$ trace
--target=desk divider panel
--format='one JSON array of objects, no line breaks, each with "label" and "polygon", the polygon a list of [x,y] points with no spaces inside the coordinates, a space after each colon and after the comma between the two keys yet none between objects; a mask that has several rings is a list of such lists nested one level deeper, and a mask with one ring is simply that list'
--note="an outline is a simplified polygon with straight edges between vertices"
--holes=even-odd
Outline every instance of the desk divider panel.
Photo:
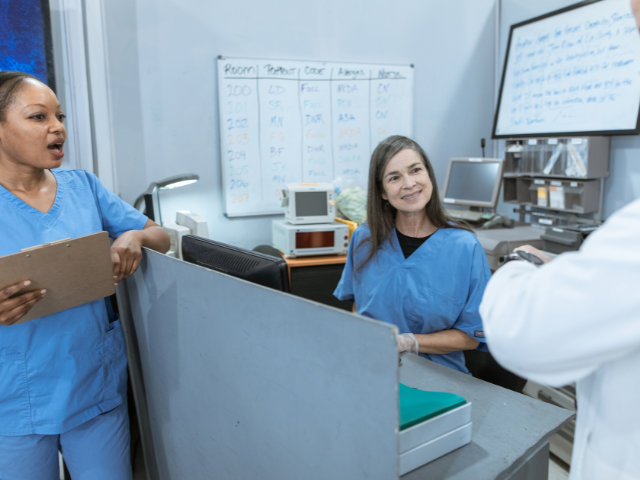
[{"label": "desk divider panel", "polygon": [[118,298],[127,340],[132,383],[140,421],[149,479],[331,479],[398,478],[398,358],[392,326],[263,287],[147,250],[139,269],[118,288]]}]

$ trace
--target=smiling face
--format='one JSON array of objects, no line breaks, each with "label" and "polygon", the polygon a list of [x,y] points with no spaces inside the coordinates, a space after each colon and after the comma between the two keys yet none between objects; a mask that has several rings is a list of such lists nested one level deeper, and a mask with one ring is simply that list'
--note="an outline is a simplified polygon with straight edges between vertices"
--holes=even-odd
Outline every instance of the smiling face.
[{"label": "smiling face", "polygon": [[63,146],[66,139],[66,128],[62,122],[65,117],[55,94],[49,87],[37,81],[28,79],[21,86],[6,111],[5,120],[0,122],[0,162],[9,162],[20,165],[42,169],[51,169],[59,167],[64,156]]},{"label": "smiling face", "polygon": [[382,180],[383,192],[380,196],[387,201],[399,212],[411,214],[423,211],[431,198],[433,190],[433,186],[421,157],[418,153],[410,149],[403,149],[390,159],[385,169]]}]

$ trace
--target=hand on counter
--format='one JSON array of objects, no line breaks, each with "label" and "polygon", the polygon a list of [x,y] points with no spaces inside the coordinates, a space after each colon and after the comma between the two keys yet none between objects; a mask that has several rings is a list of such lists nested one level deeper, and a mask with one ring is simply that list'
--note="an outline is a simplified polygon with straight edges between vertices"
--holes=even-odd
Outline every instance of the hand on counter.
[{"label": "hand on counter", "polygon": [[170,247],[170,241],[168,233],[153,221],[148,220],[145,226],[142,230],[134,230],[128,231],[123,234],[114,241],[111,247],[111,256],[113,267],[114,284],[118,285],[121,280],[134,274],[138,267],[142,258],[142,247],[146,247],[161,253],[166,253]]},{"label": "hand on counter", "polygon": [[142,258],[142,242],[141,235],[142,231],[132,230],[123,234],[114,241],[111,247],[111,257],[113,268],[114,284],[118,285],[122,279],[131,276],[137,269]]},{"label": "hand on counter", "polygon": [[398,349],[399,353],[405,352],[418,353],[419,349],[418,342],[414,334],[410,333],[406,333],[398,335]]}]

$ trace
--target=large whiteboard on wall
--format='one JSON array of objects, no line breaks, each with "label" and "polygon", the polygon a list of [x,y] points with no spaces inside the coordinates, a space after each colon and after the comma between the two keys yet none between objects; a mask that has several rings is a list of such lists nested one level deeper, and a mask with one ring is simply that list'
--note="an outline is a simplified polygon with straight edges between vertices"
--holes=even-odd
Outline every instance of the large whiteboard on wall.
[{"label": "large whiteboard on wall", "polygon": [[640,103],[640,38],[628,0],[607,0],[587,2],[512,26],[494,126],[494,137],[576,134],[638,134]]},{"label": "large whiteboard on wall", "polygon": [[245,216],[283,213],[278,197],[287,182],[332,182],[339,177],[349,180],[349,185],[359,185],[366,189],[369,162],[372,151],[386,137],[396,134],[413,136],[413,67],[407,66],[228,58],[218,58],[218,76],[221,140],[221,162],[226,216]]}]

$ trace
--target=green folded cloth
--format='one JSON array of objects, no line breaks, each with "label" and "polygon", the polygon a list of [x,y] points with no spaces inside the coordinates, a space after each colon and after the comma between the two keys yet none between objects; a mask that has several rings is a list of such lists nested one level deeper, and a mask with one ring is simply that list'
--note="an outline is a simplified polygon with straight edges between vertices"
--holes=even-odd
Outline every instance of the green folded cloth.
[{"label": "green folded cloth", "polygon": [[459,407],[467,403],[463,397],[449,393],[424,391],[416,389],[400,384],[399,396],[400,414],[400,431]]}]

